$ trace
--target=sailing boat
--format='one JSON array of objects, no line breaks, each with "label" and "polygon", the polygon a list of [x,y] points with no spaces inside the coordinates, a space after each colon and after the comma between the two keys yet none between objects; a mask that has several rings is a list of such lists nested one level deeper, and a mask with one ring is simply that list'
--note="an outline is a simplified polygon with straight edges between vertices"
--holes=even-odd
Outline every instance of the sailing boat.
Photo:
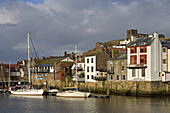
[{"label": "sailing boat", "polygon": [[[31,96],[31,95],[35,96],[39,95],[43,95],[43,89],[37,89],[39,90],[35,89],[23,89],[25,90],[21,89],[23,90],[11,91],[11,94],[18,95],[27,95]],[[29,33],[27,34],[28,44],[28,71],[29,81],[29,85],[31,83],[30,80],[30,60],[29,51],[30,47],[29,42]]]},{"label": "sailing boat", "polygon": [[84,92],[78,91],[78,85],[77,72],[77,46],[75,46],[75,55],[76,61],[75,59],[76,69],[76,75],[75,73],[76,77],[76,88],[77,86],[76,90],[71,90],[63,92],[60,92],[55,95],[58,97],[62,97],[75,98],[85,98],[89,97],[90,93],[91,92]]}]

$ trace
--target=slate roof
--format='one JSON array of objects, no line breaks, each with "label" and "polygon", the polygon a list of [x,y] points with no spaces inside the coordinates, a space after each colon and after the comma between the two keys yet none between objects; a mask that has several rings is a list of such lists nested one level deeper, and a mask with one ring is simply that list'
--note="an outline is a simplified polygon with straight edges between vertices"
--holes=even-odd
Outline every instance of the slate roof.
[{"label": "slate roof", "polygon": [[98,53],[90,53],[86,55],[86,57],[91,56],[95,56],[99,54],[101,52],[96,52]]},{"label": "slate roof", "polygon": [[166,48],[170,49],[170,41],[165,41],[161,40],[161,43],[163,47],[168,47]]},{"label": "slate roof", "polygon": [[123,53],[122,53],[110,59],[111,60],[116,60],[127,59],[127,53],[125,52]]},{"label": "slate roof", "polygon": [[42,64],[35,66],[38,67],[47,67],[52,65],[52,63],[48,64]]},{"label": "slate roof", "polygon": [[141,38],[134,41],[129,45],[129,47],[142,46],[146,46],[151,44],[154,39],[155,38],[149,37],[145,38]]}]

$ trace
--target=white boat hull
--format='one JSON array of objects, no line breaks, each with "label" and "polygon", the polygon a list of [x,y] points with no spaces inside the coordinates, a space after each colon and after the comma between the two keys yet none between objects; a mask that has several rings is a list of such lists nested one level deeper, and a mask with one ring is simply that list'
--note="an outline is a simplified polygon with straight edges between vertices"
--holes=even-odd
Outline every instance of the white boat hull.
[{"label": "white boat hull", "polygon": [[43,95],[43,89],[39,89],[41,90],[21,90],[15,91],[11,91],[11,94],[16,95],[24,95],[35,96],[39,96]]},{"label": "white boat hull", "polygon": [[57,93],[58,94],[55,96],[60,97],[75,98],[88,98],[90,94],[89,92],[85,92],[75,91],[67,91],[63,92]]}]

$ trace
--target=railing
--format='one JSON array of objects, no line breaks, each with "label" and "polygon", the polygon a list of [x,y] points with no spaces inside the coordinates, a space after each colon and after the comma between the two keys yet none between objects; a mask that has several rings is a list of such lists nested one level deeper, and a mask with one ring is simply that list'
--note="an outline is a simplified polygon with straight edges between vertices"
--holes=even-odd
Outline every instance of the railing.
[{"label": "railing", "polygon": [[126,66],[130,68],[135,67],[139,67],[137,68],[143,67],[147,67],[147,64],[129,64]]},{"label": "railing", "polygon": [[101,81],[105,81],[106,79],[106,77],[104,76],[97,76],[96,75],[95,80]]},{"label": "railing", "polygon": [[20,76],[20,72],[11,72],[10,76]]},{"label": "railing", "polygon": [[48,69],[38,69],[40,70],[35,70],[36,73],[49,73],[51,71]]}]

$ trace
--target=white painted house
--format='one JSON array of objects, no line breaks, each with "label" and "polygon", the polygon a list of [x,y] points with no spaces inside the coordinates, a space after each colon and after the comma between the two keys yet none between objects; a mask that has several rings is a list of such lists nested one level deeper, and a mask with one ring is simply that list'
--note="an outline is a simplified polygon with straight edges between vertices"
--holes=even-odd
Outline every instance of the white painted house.
[{"label": "white painted house", "polygon": [[170,81],[170,41],[161,41],[162,47],[162,56],[161,54],[162,60],[161,58],[162,62],[162,69],[161,67],[162,71],[161,73],[162,77],[162,81],[165,82]]},{"label": "white painted house", "polygon": [[85,57],[85,82],[94,82],[97,80],[94,79],[96,75],[96,56],[95,55],[93,56],[89,56]]},{"label": "white painted house", "polygon": [[107,69],[107,60],[111,59],[110,58],[110,57],[105,51],[101,51],[103,52],[91,53],[86,56],[85,57],[85,82],[96,82],[98,76],[99,77],[106,77]]},{"label": "white painted house", "polygon": [[137,39],[133,42],[130,45],[127,49],[127,80],[132,81],[158,81],[162,80],[161,74],[161,50],[162,48],[160,40],[158,38],[158,34],[156,31],[153,35],[149,37]]}]

